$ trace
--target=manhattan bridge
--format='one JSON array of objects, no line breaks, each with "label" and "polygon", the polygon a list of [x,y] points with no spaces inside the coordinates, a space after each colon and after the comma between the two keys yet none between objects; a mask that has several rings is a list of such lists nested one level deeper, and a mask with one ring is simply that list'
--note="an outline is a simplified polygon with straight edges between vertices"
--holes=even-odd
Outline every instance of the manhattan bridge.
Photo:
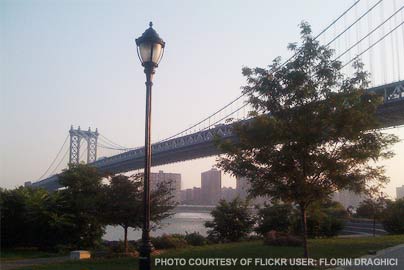
[{"label": "manhattan bridge", "polygon": [[[370,71],[372,85],[365,91],[379,95],[383,98],[383,104],[378,107],[377,114],[383,129],[398,127],[404,125],[404,1],[364,1],[358,0],[349,7],[318,34],[315,39],[335,51],[335,60],[341,61],[343,72],[348,75],[353,73],[352,63],[359,58],[365,65],[365,69]],[[100,171],[115,174],[141,169],[144,165],[144,147],[128,148],[114,142],[103,135],[97,130],[76,128],[71,126],[64,142],[55,158],[40,178],[36,181],[29,184],[35,187],[42,187],[49,190],[55,190],[61,187],[58,181],[58,174],[70,163],[75,164],[83,160]],[[246,101],[246,94],[242,94],[212,114],[187,128],[152,145],[152,166],[157,166],[221,154],[213,142],[216,134],[223,138],[234,139],[235,136],[232,131],[232,125],[239,121],[248,121],[251,108]],[[97,153],[101,150],[108,150],[110,154],[97,159]],[[282,63],[282,66],[294,59],[294,55]]]}]

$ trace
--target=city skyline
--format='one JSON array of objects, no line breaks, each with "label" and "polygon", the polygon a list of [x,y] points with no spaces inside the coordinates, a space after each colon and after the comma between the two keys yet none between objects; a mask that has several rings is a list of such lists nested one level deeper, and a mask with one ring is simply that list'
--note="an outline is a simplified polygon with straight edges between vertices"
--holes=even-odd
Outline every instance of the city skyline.
[{"label": "city skyline", "polygon": [[[329,3],[318,0],[311,0],[295,3],[295,9],[289,10],[290,2],[262,1],[261,5],[255,6],[239,1],[226,2],[206,1],[202,3],[181,2],[177,5],[156,1],[148,5],[138,2],[121,1],[116,4],[107,1],[97,3],[64,1],[47,5],[44,1],[2,1],[0,10],[1,62],[1,118],[3,130],[1,144],[2,149],[0,175],[2,188],[13,188],[27,181],[36,181],[49,165],[72,124],[76,126],[98,128],[100,133],[127,147],[143,145],[144,91],[144,75],[136,54],[134,39],[142,33],[151,19],[167,44],[167,50],[155,77],[155,89],[153,97],[153,142],[165,138],[191,125],[219,108],[240,94],[239,88],[246,83],[240,72],[243,66],[265,67],[278,55],[285,59],[290,55],[286,49],[288,43],[298,40],[299,32],[297,25],[304,19],[313,25],[313,34],[318,33],[353,2],[348,0]],[[215,157],[201,159],[156,167],[152,171],[162,170],[182,173],[184,188],[194,187],[198,180],[198,174],[215,164]],[[400,142],[393,148],[397,155],[384,163],[391,180],[386,191],[394,199],[396,190],[404,181],[400,171],[404,153],[404,143]],[[378,67],[366,66],[376,74],[375,83],[404,77],[403,69],[397,78],[391,69],[387,75]],[[236,179],[225,174],[221,177],[223,185],[235,188]],[[404,140],[404,129],[400,127],[386,131],[394,133]],[[331,37],[339,29],[332,29],[321,43]],[[221,58],[220,66],[213,60]],[[282,21],[282,27],[272,27]],[[404,54],[400,51],[399,59],[403,59]],[[286,19],[282,14],[288,11]],[[387,4],[384,12],[389,12]],[[379,19],[375,13],[373,20]],[[362,9],[354,11],[360,14]],[[171,16],[174,11],[177,16]]]}]

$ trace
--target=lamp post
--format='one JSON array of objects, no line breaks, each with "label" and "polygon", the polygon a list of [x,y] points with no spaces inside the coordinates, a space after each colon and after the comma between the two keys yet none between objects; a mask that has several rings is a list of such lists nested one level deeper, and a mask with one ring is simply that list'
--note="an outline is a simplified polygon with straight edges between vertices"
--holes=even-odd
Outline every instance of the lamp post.
[{"label": "lamp post", "polygon": [[164,51],[165,43],[159,36],[156,31],[152,27],[152,22],[150,22],[149,27],[142,35],[142,36],[136,39],[137,51],[140,60],[144,69],[146,76],[146,102],[145,125],[145,157],[144,174],[143,213],[142,244],[140,248],[139,265],[139,270],[147,270],[151,269],[151,257],[150,255],[154,248],[150,240],[150,177],[151,155],[151,144],[150,140],[151,136],[151,108],[152,82],[153,76],[158,65],[162,57]]}]

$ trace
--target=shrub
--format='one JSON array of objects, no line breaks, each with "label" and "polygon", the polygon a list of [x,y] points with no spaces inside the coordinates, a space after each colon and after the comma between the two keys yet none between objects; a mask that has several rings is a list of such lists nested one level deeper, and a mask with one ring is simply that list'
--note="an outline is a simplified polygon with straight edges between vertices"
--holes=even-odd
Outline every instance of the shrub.
[{"label": "shrub", "polygon": [[252,228],[254,221],[249,211],[247,202],[243,201],[239,198],[235,198],[235,199],[229,202],[223,200],[219,201],[219,203],[216,208],[212,210],[211,214],[214,220],[205,222],[205,226],[209,228],[208,233],[208,239],[214,242],[227,242],[238,241],[243,238],[247,237],[252,230]]},{"label": "shrub", "polygon": [[404,232],[404,197],[403,199],[399,199],[394,202],[389,203],[383,214],[383,216],[382,223],[386,231],[390,233],[391,234],[403,234]]},{"label": "shrub", "polygon": [[279,232],[289,232],[293,222],[292,216],[294,211],[292,206],[288,204],[276,204],[272,205],[265,205],[265,207],[258,210],[257,219],[258,227],[254,230],[259,234],[264,235],[268,232],[272,230]]},{"label": "shrub", "polygon": [[184,236],[178,235],[169,235],[165,234],[159,237],[155,237],[151,239],[153,246],[157,249],[165,249],[178,248],[182,248],[187,246],[187,242],[184,238]]},{"label": "shrub", "polygon": [[266,233],[264,239],[264,244],[268,245],[279,246],[301,246],[303,242],[302,241],[301,239],[295,236],[290,235],[286,233],[278,232],[277,232],[273,230],[271,231]]},{"label": "shrub", "polygon": [[203,236],[197,232],[192,232],[194,233],[186,233],[185,238],[186,242],[190,245],[195,246],[199,246],[206,245],[207,243],[207,239]]},{"label": "shrub", "polygon": [[[125,246],[124,241],[111,241],[107,243],[108,249],[108,250],[114,253],[125,253]],[[137,250],[137,246],[133,241],[129,241],[128,244],[128,252],[131,253],[135,252]]]},{"label": "shrub", "polygon": [[[332,237],[338,235],[339,231],[343,230],[344,224],[344,219],[348,216],[346,211],[341,204],[331,201],[327,201],[319,204],[314,204],[308,209],[307,216],[307,230],[308,236],[312,238],[317,237]],[[301,219],[297,212],[294,216],[293,227],[292,234],[301,234]]]}]

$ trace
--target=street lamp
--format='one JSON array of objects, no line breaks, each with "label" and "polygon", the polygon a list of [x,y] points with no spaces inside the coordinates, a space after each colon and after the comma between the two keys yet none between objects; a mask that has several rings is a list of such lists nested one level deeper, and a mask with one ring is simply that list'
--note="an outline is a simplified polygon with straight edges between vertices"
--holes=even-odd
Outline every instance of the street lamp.
[{"label": "street lamp", "polygon": [[151,136],[151,103],[152,81],[153,75],[162,57],[164,51],[165,43],[159,36],[156,31],[152,27],[152,22],[150,22],[149,27],[136,41],[138,55],[144,69],[146,76],[146,102],[145,125],[145,161],[144,172],[143,215],[142,240],[142,244],[140,248],[139,265],[139,270],[147,270],[151,269],[151,253],[154,249],[150,239],[150,177],[151,155],[151,144],[150,140]]}]

